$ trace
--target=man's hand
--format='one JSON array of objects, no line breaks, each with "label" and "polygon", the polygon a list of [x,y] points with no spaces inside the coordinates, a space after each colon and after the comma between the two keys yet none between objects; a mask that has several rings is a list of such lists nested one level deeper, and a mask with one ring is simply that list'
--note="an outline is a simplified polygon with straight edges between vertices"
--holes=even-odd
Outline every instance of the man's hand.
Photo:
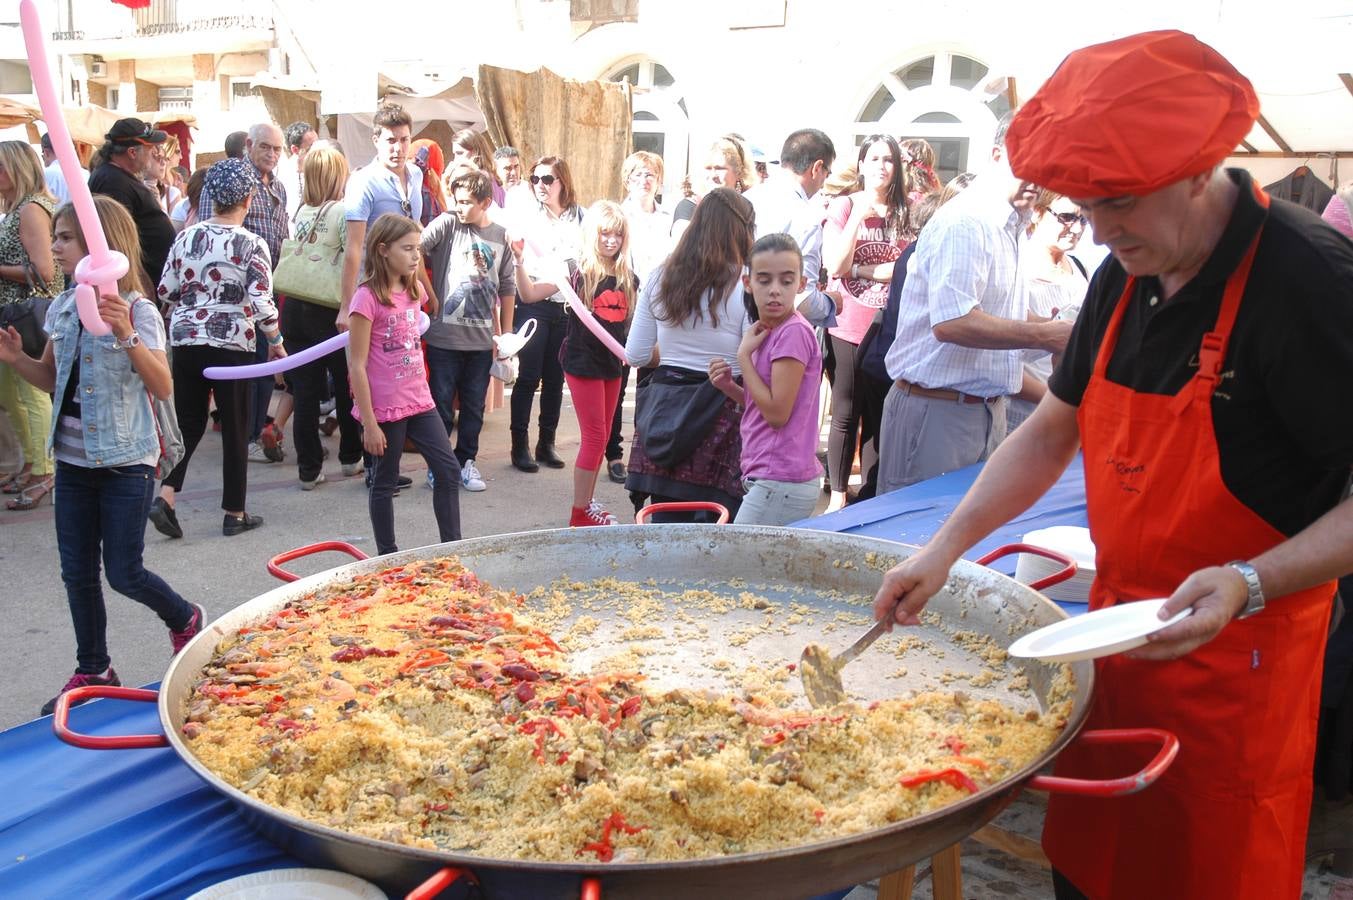
[{"label": "man's hand", "polygon": [[340,308],[336,316],[335,322],[336,328],[339,333],[343,333],[348,331],[348,313],[345,309]]},{"label": "man's hand", "polygon": [[1159,613],[1160,620],[1166,620],[1183,610],[1192,606],[1193,613],[1181,621],[1150,636],[1146,645],[1129,653],[1132,658],[1166,660],[1183,656],[1211,640],[1244,609],[1248,596],[1248,588],[1243,575],[1228,566],[1204,568],[1190,575],[1170,597]]},{"label": "man's hand", "polygon": [[1043,324],[1044,337],[1040,348],[1054,354],[1060,354],[1064,352],[1075,323],[1065,320],[1054,320]]},{"label": "man's hand", "polygon": [[919,615],[930,598],[942,588],[947,580],[954,561],[945,559],[936,552],[924,548],[886,572],[873,604],[874,620],[907,625],[920,625]]}]

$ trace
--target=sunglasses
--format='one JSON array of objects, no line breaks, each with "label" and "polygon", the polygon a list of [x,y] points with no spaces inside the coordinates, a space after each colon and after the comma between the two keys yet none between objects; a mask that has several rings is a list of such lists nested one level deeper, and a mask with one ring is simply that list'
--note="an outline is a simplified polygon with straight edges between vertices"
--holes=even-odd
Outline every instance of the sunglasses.
[{"label": "sunglasses", "polygon": [[1069,228],[1077,224],[1083,227],[1087,224],[1087,218],[1082,214],[1071,212],[1053,213],[1056,220],[1065,228]]},{"label": "sunglasses", "polygon": [[542,176],[537,176],[533,174],[529,179],[530,183],[534,185],[542,183],[548,187],[556,181],[556,176],[549,174]]},{"label": "sunglasses", "polygon": [[411,216],[412,209],[410,200],[406,199],[401,199],[400,203],[402,214],[407,217]]}]

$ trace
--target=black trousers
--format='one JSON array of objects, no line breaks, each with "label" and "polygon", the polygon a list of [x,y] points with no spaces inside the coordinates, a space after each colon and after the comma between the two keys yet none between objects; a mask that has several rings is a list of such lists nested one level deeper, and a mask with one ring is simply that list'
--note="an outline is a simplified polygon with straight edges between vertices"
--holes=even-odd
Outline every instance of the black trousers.
[{"label": "black trousers", "polygon": [[877,465],[878,424],[881,420],[882,402],[879,403],[879,419],[874,422],[872,432],[861,435],[866,385],[858,367],[859,359],[858,346],[829,334],[823,368],[831,383],[831,420],[828,444],[828,479],[831,490],[841,492],[847,490],[857,446],[860,451],[862,473]]},{"label": "black trousers", "polygon": [[620,389],[614,411],[610,436],[605,451],[605,457],[608,462],[612,462],[624,459],[624,450],[622,434],[623,414],[623,406],[631,371],[630,366],[623,366]]},{"label": "black trousers", "polygon": [[512,389],[510,427],[513,433],[525,436],[528,431],[534,395],[538,387],[541,395],[538,425],[541,432],[553,436],[559,423],[564,377],[560,354],[566,327],[566,311],[564,305],[548,300],[537,303],[517,303],[518,327],[529,317],[537,320],[537,332],[519,353],[520,368],[518,378]]},{"label": "black trousers", "polygon": [[[288,372],[294,396],[293,433],[299,479],[312,482],[322,470],[323,448],[319,434],[320,406],[328,394],[328,382],[331,377],[334,388],[335,412],[340,432],[339,461],[344,464],[354,463],[362,458],[361,424],[353,417],[346,353],[341,349]],[[335,310],[293,298],[287,298],[282,305],[280,324],[288,352],[295,353],[320,343],[336,335]]]},{"label": "black trousers", "polygon": [[254,362],[254,352],[195,345],[173,347],[171,368],[174,382],[175,407],[185,446],[185,456],[162,483],[178,491],[182,490],[188,466],[207,426],[209,398],[214,394],[221,424],[223,447],[222,472],[223,482],[222,509],[229,511],[244,511],[247,485],[248,448],[254,382],[246,379],[211,381],[202,374],[207,367],[243,365]]},{"label": "black trousers", "polygon": [[441,543],[461,540],[461,530],[458,497],[460,486],[460,467],[452,453],[446,428],[437,412],[433,409],[400,420],[379,423],[388,443],[382,456],[374,458],[373,482],[369,492],[369,512],[379,554],[388,554],[398,550],[395,535],[393,501],[405,439],[412,441],[434,475],[433,506]]}]

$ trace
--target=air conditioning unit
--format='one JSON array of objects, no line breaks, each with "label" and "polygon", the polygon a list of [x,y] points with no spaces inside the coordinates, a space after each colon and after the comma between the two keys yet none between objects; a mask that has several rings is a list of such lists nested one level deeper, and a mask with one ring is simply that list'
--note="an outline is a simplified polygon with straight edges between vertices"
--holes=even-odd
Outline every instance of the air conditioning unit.
[{"label": "air conditioning unit", "polygon": [[108,72],[107,61],[100,59],[92,59],[88,65],[88,73],[91,78],[102,78],[107,76]]}]

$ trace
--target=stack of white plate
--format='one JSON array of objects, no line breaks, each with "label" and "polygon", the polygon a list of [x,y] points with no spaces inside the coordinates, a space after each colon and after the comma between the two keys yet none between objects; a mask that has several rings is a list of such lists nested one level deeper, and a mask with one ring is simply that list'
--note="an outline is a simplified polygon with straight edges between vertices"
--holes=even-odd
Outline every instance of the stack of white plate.
[{"label": "stack of white plate", "polygon": [[[1024,534],[1023,542],[1068,556],[1076,561],[1078,568],[1076,575],[1068,580],[1045,589],[1041,592],[1051,599],[1067,602],[1087,603],[1095,574],[1095,551],[1088,528],[1069,526],[1054,526]],[[1028,584],[1053,574],[1062,568],[1061,564],[1037,555],[1025,553],[1019,555],[1015,576],[1018,581]]]}]

